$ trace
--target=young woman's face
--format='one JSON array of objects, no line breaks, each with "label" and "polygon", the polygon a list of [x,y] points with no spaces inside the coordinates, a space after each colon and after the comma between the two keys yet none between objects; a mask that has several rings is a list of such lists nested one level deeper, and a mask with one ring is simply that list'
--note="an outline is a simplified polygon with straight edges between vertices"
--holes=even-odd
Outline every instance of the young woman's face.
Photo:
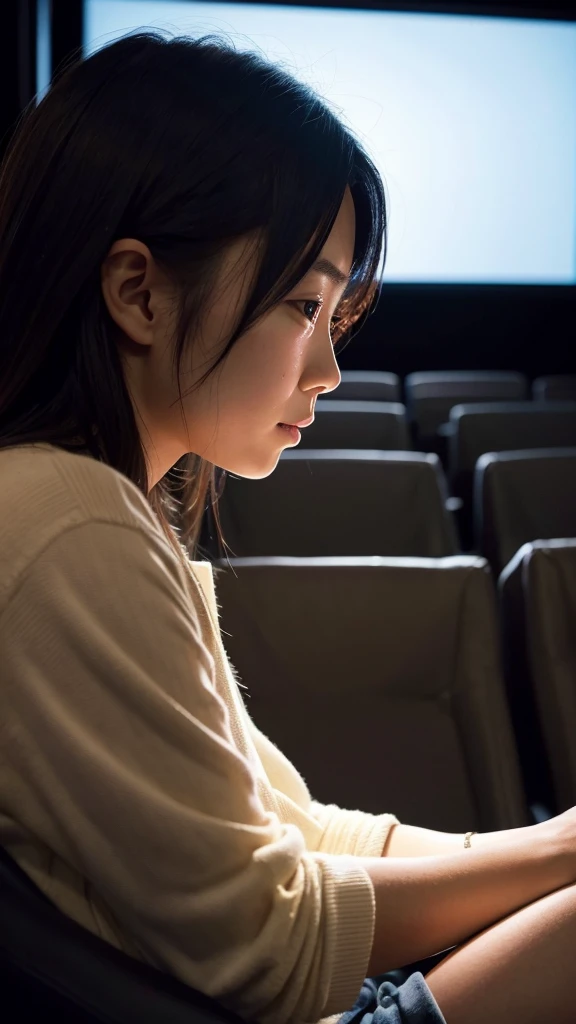
[{"label": "young woman's face", "polygon": [[[275,468],[282,451],[297,444],[279,423],[295,423],[313,416],[317,395],[334,390],[342,380],[334,354],[329,325],[345,287],[345,280],[337,284],[325,270],[312,269],[283,301],[235,343],[223,361],[199,387],[187,394],[221,353],[249,293],[253,268],[240,275],[233,270],[249,244],[245,239],[230,248],[204,326],[182,363],[181,383],[184,421],[172,368],[172,351],[165,341],[173,327],[169,315],[170,299],[168,285],[150,262],[149,249],[134,240],[125,239],[115,243],[103,268],[102,283],[107,306],[122,332],[121,353],[128,385],[135,407],[148,462],[150,489],[186,452],[193,452],[235,475],[253,479],[266,478]],[[350,274],[355,241],[355,215],[351,192],[347,189],[337,219],[319,257],[334,265],[344,278]]]}]

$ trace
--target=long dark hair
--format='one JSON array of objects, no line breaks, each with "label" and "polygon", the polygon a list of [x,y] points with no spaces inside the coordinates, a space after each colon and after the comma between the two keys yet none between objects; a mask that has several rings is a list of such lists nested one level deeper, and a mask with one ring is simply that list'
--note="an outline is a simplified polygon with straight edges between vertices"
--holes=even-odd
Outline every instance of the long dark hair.
[{"label": "long dark hair", "polygon": [[357,140],[315,92],[257,54],[237,51],[232,43],[217,35],[166,38],[160,31],[133,32],[81,60],[77,55],[59,72],[44,99],[24,110],[0,170],[0,448],[43,441],[71,451],[81,450],[121,472],[143,491],[179,557],[196,554],[209,489],[221,546],[223,541],[216,507],[224,472],[194,454],[187,454],[147,493],[146,463],[131,399],[125,382],[113,323],[101,293],[100,267],[115,239],[138,237],[175,283],[179,295],[173,361],[180,382],[180,364],[205,310],[224,250],[236,239],[255,231],[263,241],[257,276],[243,313],[223,352],[198,384],[211,374],[240,336],[293,289],[317,258],[331,230],[349,184],[356,211],[356,237],[351,280],[335,313],[333,341],[348,340],[374,306],[379,293],[378,268],[387,243],[385,192],[379,173]]}]

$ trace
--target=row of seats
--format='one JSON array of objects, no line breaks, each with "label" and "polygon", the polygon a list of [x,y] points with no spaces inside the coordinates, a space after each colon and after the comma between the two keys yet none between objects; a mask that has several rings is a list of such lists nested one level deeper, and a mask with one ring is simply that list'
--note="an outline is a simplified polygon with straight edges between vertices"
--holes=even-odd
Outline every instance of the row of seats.
[{"label": "row of seats", "polygon": [[[571,739],[576,729],[574,690],[576,652],[570,638],[576,610],[576,540],[556,541],[523,547],[521,561],[533,564],[528,576],[521,567],[500,578],[499,589],[508,599],[499,601],[487,560],[467,555],[436,559],[366,556],[233,558],[216,562],[215,579],[227,652],[247,690],[247,699],[255,721],[301,769],[316,799],[377,812],[390,810],[413,824],[453,832],[497,830],[522,825],[538,816],[537,805],[566,807],[576,803],[576,756]],[[546,756],[541,742],[534,744],[531,693],[532,653],[537,706],[543,722],[547,753],[554,765],[555,792],[546,789]],[[529,669],[513,662],[522,642],[518,632],[519,608],[525,608],[532,640]],[[568,715],[563,704],[571,687]],[[512,601],[509,590],[520,580]],[[532,727],[526,744],[526,721]],[[511,638],[504,652],[503,638]]]},{"label": "row of seats", "polygon": [[348,400],[405,403],[407,423],[411,439],[410,448],[436,452],[446,463],[447,451],[447,437],[451,431],[449,423],[451,409],[456,405],[486,402],[523,402],[530,398],[537,402],[576,400],[576,375],[554,375],[536,378],[530,386],[527,376],[516,371],[422,371],[408,374],[403,381],[395,374],[387,372],[365,371],[343,371],[341,383],[335,391],[319,398],[320,408],[327,400],[336,401]]},{"label": "row of seats", "polygon": [[[536,401],[553,400],[576,400],[576,375],[553,375],[537,377],[530,386],[526,375],[513,371],[425,371],[408,374],[403,381],[396,373],[377,371],[341,371],[342,380],[337,390],[321,397],[324,400],[334,398],[350,400],[363,400],[401,402],[403,398],[403,385],[407,402],[417,410],[420,402],[450,399],[453,404],[481,400],[526,399],[531,394]],[[451,406],[447,405],[438,422],[444,422]]]},{"label": "row of seats", "polygon": [[[527,447],[548,447],[576,443],[576,402],[518,402],[462,403],[451,408],[447,427],[450,443],[448,470],[451,478],[457,479],[460,473],[472,470],[479,456],[485,452]],[[412,450],[406,407],[400,403],[361,401],[332,401],[316,405],[314,422],[303,430],[299,448],[350,448]]]},{"label": "row of seats", "polygon": [[[291,556],[360,555],[442,557],[460,553],[461,548],[444,473],[438,456],[432,453],[338,449],[301,450],[297,448],[284,451],[273,474],[261,480],[229,477],[218,504],[224,537],[234,557],[283,555]],[[497,575],[525,542],[539,538],[576,536],[576,447],[490,453],[481,456],[476,466],[473,516],[475,551],[485,557]]]},{"label": "row of seats", "polygon": [[[516,401],[465,404],[452,407],[446,430],[448,445],[446,467],[451,495],[459,499],[461,510],[458,517],[463,550],[470,550],[473,542],[472,524],[473,477],[477,461],[484,453],[525,449],[576,446],[576,402],[526,402]],[[410,430],[405,406],[399,403],[334,400],[323,404],[317,403],[314,423],[304,430],[298,447],[301,451],[311,449],[395,450],[405,452],[411,450]]]}]

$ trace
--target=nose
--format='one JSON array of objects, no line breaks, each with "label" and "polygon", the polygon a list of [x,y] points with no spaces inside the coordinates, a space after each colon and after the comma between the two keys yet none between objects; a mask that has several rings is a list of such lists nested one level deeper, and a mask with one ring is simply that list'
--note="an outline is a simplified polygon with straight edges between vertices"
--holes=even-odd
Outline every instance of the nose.
[{"label": "nose", "polygon": [[325,334],[318,332],[318,342],[315,338],[308,352],[308,356],[302,375],[300,386],[301,390],[308,393],[315,392],[316,396],[331,392],[337,388],[341,382],[341,375],[335,355],[333,344],[328,329]]},{"label": "nose", "polygon": [[337,364],[332,345],[331,346],[331,351],[332,355],[331,360],[331,365],[329,371],[329,382],[323,389],[323,393],[329,393],[337,388],[341,382],[341,373]]}]

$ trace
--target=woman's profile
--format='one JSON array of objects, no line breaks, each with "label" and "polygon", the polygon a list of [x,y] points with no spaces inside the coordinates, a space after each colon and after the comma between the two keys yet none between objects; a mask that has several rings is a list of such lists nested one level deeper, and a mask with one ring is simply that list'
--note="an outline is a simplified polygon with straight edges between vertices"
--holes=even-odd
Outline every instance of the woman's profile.
[{"label": "woman's profile", "polygon": [[222,642],[211,563],[198,556],[201,523],[209,502],[217,519],[217,496],[226,471],[255,480],[272,474],[283,450],[299,441],[295,427],[313,419],[316,400],[341,382],[335,353],[375,306],[386,243],[387,215],[382,179],[363,147],[321,98],[282,69],[215,36],[169,38],[146,30],[128,35],[63,69],[40,104],[24,112],[0,173],[0,721],[0,843],[58,908],[104,940],[216,999],[247,1020],[267,1024],[312,1024],[325,1019],[384,1024],[573,1023],[576,992],[571,967],[576,938],[576,810],[525,828],[464,837],[401,824],[393,813],[374,814],[317,803],[297,769],[252,722]]}]

